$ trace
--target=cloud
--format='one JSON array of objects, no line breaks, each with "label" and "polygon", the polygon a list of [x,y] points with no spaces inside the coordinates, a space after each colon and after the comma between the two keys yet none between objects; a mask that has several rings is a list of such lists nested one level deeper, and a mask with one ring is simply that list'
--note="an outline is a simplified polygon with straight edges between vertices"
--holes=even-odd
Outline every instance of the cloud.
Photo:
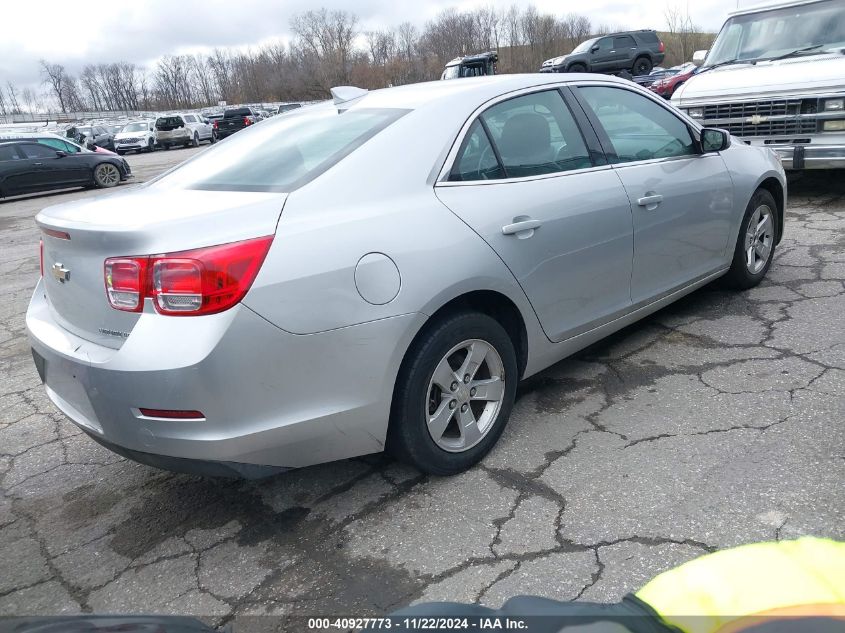
[{"label": "cloud", "polygon": [[[42,0],[36,4],[6,0],[2,9],[4,33],[0,41],[0,82],[11,81],[20,86],[37,86],[40,82],[38,59],[42,58],[63,64],[75,74],[87,63],[127,61],[149,66],[163,54],[201,51],[219,47],[245,47],[275,38],[290,38],[290,18],[297,13],[318,6],[350,11],[358,15],[362,28],[371,29],[395,25],[408,20],[420,26],[446,8],[468,9],[478,6],[509,7],[514,0],[426,0],[419,2],[388,0],[322,0],[320,4],[307,0],[149,0],[131,2],[104,3],[99,0]],[[541,12],[562,13],[573,11],[585,13],[595,24],[633,28],[661,28],[664,24],[665,4],[640,2],[636,0],[595,0],[585,7],[565,4],[557,0],[537,0],[533,3]],[[694,22],[712,30],[718,29],[727,11],[735,7],[735,0],[699,0],[689,6]],[[522,7],[529,2],[516,2]]]}]

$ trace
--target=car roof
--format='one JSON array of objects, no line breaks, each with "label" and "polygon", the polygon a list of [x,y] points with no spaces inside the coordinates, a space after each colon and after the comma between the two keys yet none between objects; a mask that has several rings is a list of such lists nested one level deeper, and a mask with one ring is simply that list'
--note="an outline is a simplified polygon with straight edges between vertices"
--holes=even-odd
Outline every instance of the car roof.
[{"label": "car roof", "polygon": [[728,16],[732,17],[740,15],[744,15],[776,9],[790,7],[826,2],[831,0],[780,0],[780,1],[761,3],[741,9],[738,9],[728,12]]},{"label": "car roof", "polygon": [[[527,73],[472,77],[443,81],[433,81],[400,86],[371,91],[359,98],[349,102],[354,107],[372,107],[416,109],[432,103],[451,99],[480,104],[499,95],[526,88],[560,84],[569,81],[583,80],[592,76],[584,73]],[[608,75],[594,75],[593,78],[629,86],[634,86],[628,81]]]}]

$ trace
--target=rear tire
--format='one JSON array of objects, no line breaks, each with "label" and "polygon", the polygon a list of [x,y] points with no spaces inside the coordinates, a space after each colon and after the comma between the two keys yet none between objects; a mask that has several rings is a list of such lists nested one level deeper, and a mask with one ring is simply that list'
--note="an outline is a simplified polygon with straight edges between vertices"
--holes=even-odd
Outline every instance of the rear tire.
[{"label": "rear tire", "polygon": [[482,313],[465,311],[449,315],[428,325],[407,352],[397,377],[387,438],[387,450],[396,457],[429,474],[448,475],[463,471],[480,461],[496,443],[506,425],[514,403],[518,378],[518,367],[514,345],[505,329],[494,319]]},{"label": "rear tire", "polygon": [[653,64],[649,58],[644,56],[636,59],[634,63],[632,71],[634,76],[641,76],[648,75],[653,68]]},{"label": "rear tire", "polygon": [[731,267],[723,279],[725,286],[739,290],[749,289],[759,284],[765,276],[773,259],[778,231],[777,205],[771,193],[764,189],[757,189],[748,204],[740,228],[736,243]]}]

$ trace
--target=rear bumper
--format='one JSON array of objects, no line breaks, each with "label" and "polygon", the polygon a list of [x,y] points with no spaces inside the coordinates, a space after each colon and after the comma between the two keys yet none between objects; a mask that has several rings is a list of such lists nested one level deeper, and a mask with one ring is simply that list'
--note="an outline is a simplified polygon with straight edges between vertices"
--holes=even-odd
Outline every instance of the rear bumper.
[{"label": "rear bumper", "polygon": [[[39,369],[52,402],[91,437],[124,456],[155,466],[183,471],[252,476],[250,465],[294,468],[383,450],[395,376],[403,353],[424,316],[405,315],[312,335],[294,335],[280,330],[242,304],[220,314],[191,318],[174,318],[144,312],[120,349],[106,348],[73,335],[55,323],[40,281],[25,317],[32,350],[44,360]],[[145,417],[139,408],[197,410],[206,416],[200,420],[179,420]]]},{"label": "rear bumper", "polygon": [[777,153],[784,168],[789,170],[820,169],[834,169],[845,168],[845,145],[803,144],[805,145],[771,145],[765,146]]}]

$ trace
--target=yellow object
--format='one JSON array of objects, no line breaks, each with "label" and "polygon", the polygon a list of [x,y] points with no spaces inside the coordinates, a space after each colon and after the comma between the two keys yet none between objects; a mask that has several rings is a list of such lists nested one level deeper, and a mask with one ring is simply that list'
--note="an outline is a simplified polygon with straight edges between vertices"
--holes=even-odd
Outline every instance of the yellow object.
[{"label": "yellow object", "polygon": [[637,597],[652,606],[664,619],[687,633],[719,633],[744,628],[739,621],[750,616],[769,615],[792,616],[814,614],[845,618],[845,543],[810,537],[806,537],[793,541],[770,542],[747,545],[706,555],[657,576],[638,592]]}]

